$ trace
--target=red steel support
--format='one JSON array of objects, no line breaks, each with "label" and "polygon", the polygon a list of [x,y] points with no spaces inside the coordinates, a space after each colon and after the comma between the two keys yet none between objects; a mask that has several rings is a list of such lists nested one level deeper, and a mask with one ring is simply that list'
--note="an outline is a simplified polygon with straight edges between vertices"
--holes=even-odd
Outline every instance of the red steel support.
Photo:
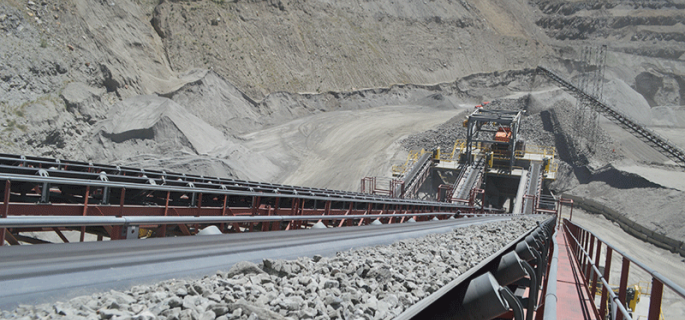
[{"label": "red steel support", "polygon": [[64,243],[69,243],[69,241],[68,240],[60,230],[60,229],[56,227],[52,227],[53,231],[59,236]]},{"label": "red steel support", "polygon": [[[185,224],[180,224],[178,225],[181,231],[184,235],[191,235],[191,233],[190,231]],[[172,208],[172,212],[176,214],[176,216],[180,216],[175,208]]]},{"label": "red steel support", "polygon": [[663,291],[663,283],[654,277],[652,280],[652,287],[650,301],[649,311],[648,316],[648,320],[659,320],[661,312],[661,306]]},{"label": "red steel support", "polygon": [[[90,186],[88,186],[87,185],[85,194],[84,199],[83,213],[82,216],[86,216],[87,214],[88,205],[88,201],[90,194]],[[84,226],[81,227],[80,242],[84,242],[85,238],[85,235],[86,227]]]},{"label": "red steel support", "polygon": [[[202,216],[201,215],[202,197],[203,194],[201,193],[198,194],[198,199],[196,205],[197,208],[195,216],[198,217]],[[199,231],[199,225],[195,223],[194,227],[196,231]]]},{"label": "red steel support", "polygon": [[[276,198],[274,206],[274,215],[279,215],[280,203],[280,198]],[[274,222],[272,222],[271,225],[270,230],[272,231],[276,230],[280,230],[280,222],[276,221]]]},{"label": "red steel support", "polygon": [[12,245],[20,245],[20,244],[17,239],[13,236],[11,232],[7,231],[5,234],[5,236],[7,239],[8,243],[9,243]]},{"label": "red steel support", "polygon": [[[10,194],[10,190],[11,184],[10,180],[7,180],[5,184],[5,189],[3,207],[2,212],[0,217],[5,219],[8,215],[9,210]],[[6,229],[4,228],[0,228],[0,247],[4,246],[5,237],[6,233]]]},{"label": "red steel support", "polygon": [[[120,226],[112,226],[112,231],[110,235],[111,240],[120,240],[122,235],[122,227]],[[124,208],[126,188],[122,188],[120,196],[120,201],[118,217],[122,217],[124,214],[123,215]]]},{"label": "red steel support", "polygon": [[[270,231],[271,223],[269,222],[262,222],[261,232],[262,231]],[[272,209],[270,205],[269,204],[266,208],[267,212],[267,216],[271,216],[272,214]]]},{"label": "red steel support", "polygon": [[622,268],[620,282],[619,292],[618,297],[620,301],[621,305],[625,306],[626,298],[626,294],[628,282],[629,271],[630,265],[630,261],[627,257],[623,257],[622,262]]},{"label": "red steel support", "polygon": [[582,253],[582,249],[586,249],[586,243],[587,231],[579,228],[578,230],[579,236],[580,234],[579,240],[580,238],[580,244],[577,248],[577,253],[578,255],[581,259],[581,265],[584,269],[585,265],[585,257]]},{"label": "red steel support", "polygon": [[[228,197],[228,195],[224,195],[222,207],[221,216],[225,216],[226,214],[226,208]],[[223,223],[221,224],[220,225],[220,229],[222,233],[224,233],[226,229],[225,228],[225,224]]]},{"label": "red steel support", "polygon": [[[595,297],[595,296],[597,289],[597,284],[598,274],[597,274],[593,272],[591,279],[591,297]],[[597,244],[596,252],[594,260],[597,264],[599,263],[599,259],[601,254],[602,242],[598,241]]]},{"label": "red steel support", "polygon": [[[165,217],[168,216],[169,205],[170,197],[170,191],[168,191],[166,196],[165,203],[164,215]],[[167,225],[161,225],[159,228],[159,237],[166,237],[166,231]]]},{"label": "red steel support", "polygon": [[324,213],[322,214],[325,216],[330,215],[330,213],[332,202],[330,200],[325,203]]},{"label": "red steel support", "polygon": [[584,266],[583,261],[583,257],[580,253],[581,249],[584,245],[583,238],[585,234],[584,234],[583,230],[582,230],[578,228],[573,228],[574,235],[578,241],[574,248],[575,250],[574,254],[576,255],[579,264],[581,268],[581,270]]},{"label": "red steel support", "polygon": [[586,283],[589,279],[589,275],[585,272],[588,266],[590,266],[589,256],[582,254],[582,251],[589,252],[590,242],[590,232],[584,230],[583,245],[580,255],[581,255],[583,259],[582,270],[583,276]]},{"label": "red steel support", "polygon": [[[354,203],[352,202],[350,202],[348,210],[344,213],[344,215],[348,215],[352,212]],[[342,219],[338,225],[338,227],[342,227],[347,221],[349,227],[350,220],[349,222],[348,220],[350,219]]]},{"label": "red steel support", "polygon": [[124,202],[126,188],[122,188],[120,198],[120,206],[119,215],[117,216],[122,217],[123,215],[123,211],[125,200]]},{"label": "red steel support", "polygon": [[572,199],[568,199],[560,198],[559,203],[560,203],[559,210],[559,226],[561,226],[562,218],[561,211],[562,205],[560,204],[567,203],[571,205],[570,211],[570,215],[569,220],[570,222],[572,218],[573,206],[574,203]]},{"label": "red steel support", "polygon": [[[588,256],[587,260],[590,261],[590,258],[594,249],[595,242],[595,238],[593,234],[590,234],[590,246],[588,251]],[[587,282],[591,279],[591,276],[593,272],[592,266],[589,262],[587,267],[584,271],[586,283]]]},{"label": "red steel support", "polygon": [[[369,203],[367,206],[367,210],[365,211],[363,215],[366,215],[371,214],[372,208],[372,204]],[[364,218],[360,218],[360,221],[358,222],[358,226],[362,226],[365,219]]]},{"label": "red steel support", "polygon": [[[604,277],[607,283],[610,283],[610,277],[611,261],[613,249],[607,245],[605,262]],[[603,320],[606,316],[607,312],[607,298],[608,294],[607,290],[610,289],[603,285],[602,290],[600,309],[600,315]]]}]

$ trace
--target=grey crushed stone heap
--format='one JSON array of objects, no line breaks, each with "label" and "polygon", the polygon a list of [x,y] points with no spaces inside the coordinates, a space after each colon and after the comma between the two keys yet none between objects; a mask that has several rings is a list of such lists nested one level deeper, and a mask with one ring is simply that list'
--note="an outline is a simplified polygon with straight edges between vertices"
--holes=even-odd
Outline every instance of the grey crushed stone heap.
[{"label": "grey crushed stone heap", "polygon": [[158,319],[162,320],[199,319],[386,319],[392,319],[415,303],[428,296],[533,227],[541,217],[516,217],[510,222],[499,222],[461,228],[447,234],[434,234],[422,238],[401,240],[390,245],[360,248],[337,253],[335,257],[303,257],[293,261],[265,259],[261,265],[242,261],[226,272],[221,271],[198,280],[185,280],[173,279],[149,286],[135,286],[126,292],[113,291],[74,298],[69,301],[35,306],[23,305],[13,311],[0,311],[0,319]]}]

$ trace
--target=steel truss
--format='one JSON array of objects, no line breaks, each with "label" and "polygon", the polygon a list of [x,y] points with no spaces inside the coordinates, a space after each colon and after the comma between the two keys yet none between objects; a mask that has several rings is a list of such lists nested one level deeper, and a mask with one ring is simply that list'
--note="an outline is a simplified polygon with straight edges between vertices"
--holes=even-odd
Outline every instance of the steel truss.
[{"label": "steel truss", "polygon": [[545,67],[537,66],[537,73],[542,74],[548,77],[561,85],[571,91],[571,93],[582,99],[585,99],[592,107],[601,112],[611,120],[618,124],[623,128],[631,133],[638,138],[643,139],[656,150],[669,158],[674,160],[682,166],[685,166],[685,152],[657,134],[633,120],[584,91],[575,86],[565,79]]},{"label": "steel truss", "polygon": [[[176,173],[53,159],[0,154],[0,191],[4,196],[0,217],[0,242],[6,238],[12,244],[19,244],[19,240],[40,244],[40,240],[18,236],[18,231],[54,231],[66,242],[62,230],[77,230],[81,232],[80,241],[84,241],[85,233],[97,234],[99,238],[124,239],[130,232],[129,227],[136,226],[149,230],[148,236],[193,235],[203,226],[214,224],[223,232],[287,230],[307,228],[311,223],[320,222],[328,227],[357,226],[369,224],[374,218],[386,223],[400,223],[412,218],[416,221],[450,218],[457,212],[472,213],[475,209],[471,206],[457,204],[397,198],[344,191],[293,186]],[[25,228],[17,229],[17,218],[23,219]],[[57,217],[68,218],[70,223],[55,221]],[[43,217],[27,222],[29,216]],[[138,223],[130,223],[137,218]],[[82,221],[74,220],[78,216]]]}]

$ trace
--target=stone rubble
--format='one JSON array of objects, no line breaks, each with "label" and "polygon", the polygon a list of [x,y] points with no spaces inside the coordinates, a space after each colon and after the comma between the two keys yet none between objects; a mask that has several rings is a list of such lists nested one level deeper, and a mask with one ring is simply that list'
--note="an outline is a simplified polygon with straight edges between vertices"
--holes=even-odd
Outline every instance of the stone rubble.
[{"label": "stone rubble", "polygon": [[[464,120],[476,109],[467,109],[435,129],[411,135],[400,142],[406,150],[418,150],[422,148],[430,150],[440,147],[442,152],[452,152],[456,140],[466,141],[466,129],[463,125]],[[539,112],[531,114],[524,113],[519,129],[519,137],[523,138],[527,144],[532,144],[544,146],[554,146],[555,142],[554,137],[552,132],[546,131]],[[527,102],[527,97],[513,99],[500,99],[491,101],[484,107],[491,110],[499,110],[516,111],[525,109]],[[491,134],[483,134],[488,136],[487,138],[492,139]]]},{"label": "stone rubble", "polygon": [[74,298],[69,301],[34,306],[22,305],[13,311],[0,311],[0,319],[68,319],[157,320],[300,319],[392,319],[415,303],[428,296],[536,225],[544,216],[534,217],[515,217],[511,222],[499,222],[456,229],[450,233],[430,235],[422,238],[400,240],[390,245],[360,248],[338,253],[333,257],[303,257],[291,261],[266,259],[259,265],[249,262],[240,262],[226,272],[219,271],[214,275],[195,280],[173,279],[149,286],[135,286],[124,292],[112,291]]}]

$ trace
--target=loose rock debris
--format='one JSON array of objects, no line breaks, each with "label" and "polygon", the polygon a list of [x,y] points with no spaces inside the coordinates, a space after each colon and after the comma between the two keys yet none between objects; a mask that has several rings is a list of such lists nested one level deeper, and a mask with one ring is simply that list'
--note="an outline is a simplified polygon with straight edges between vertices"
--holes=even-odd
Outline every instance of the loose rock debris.
[{"label": "loose rock debris", "polygon": [[34,306],[23,305],[13,311],[0,311],[0,319],[157,319],[163,320],[204,319],[392,319],[420,300],[428,296],[532,228],[546,216],[533,217],[516,217],[507,222],[499,222],[456,229],[452,232],[399,241],[389,245],[360,248],[338,253],[333,257],[302,257],[291,261],[264,259],[260,265],[250,262],[240,262],[227,271],[219,271],[215,274],[198,280],[173,279],[156,284],[135,286],[125,292],[113,291],[78,297],[68,301]]}]

